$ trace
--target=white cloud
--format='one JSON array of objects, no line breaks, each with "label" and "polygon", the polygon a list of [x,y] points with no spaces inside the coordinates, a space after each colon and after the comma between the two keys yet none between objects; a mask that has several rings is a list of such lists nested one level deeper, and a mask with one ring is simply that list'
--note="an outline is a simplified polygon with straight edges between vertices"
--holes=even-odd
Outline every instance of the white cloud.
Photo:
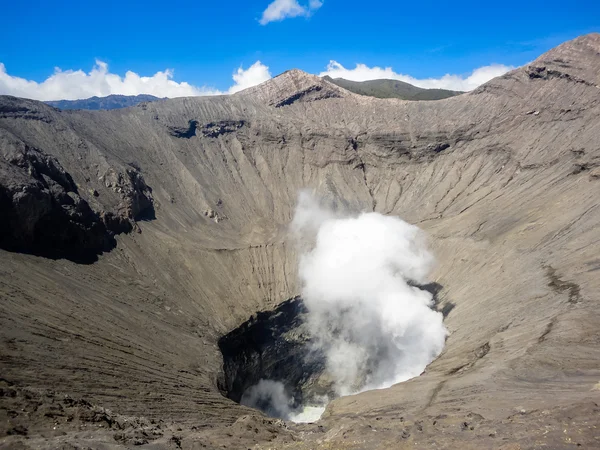
[{"label": "white cloud", "polygon": [[[246,69],[240,67],[232,73],[233,85],[228,89],[223,91],[212,88],[195,86],[187,82],[177,82],[173,80],[173,71],[169,69],[157,72],[150,76],[142,76],[130,70],[123,76],[110,72],[107,63],[98,60],[89,73],[79,70],[63,70],[56,68],[53,74],[43,81],[39,82],[11,75],[6,70],[4,64],[0,63],[0,95],[11,95],[40,100],[83,99],[95,96],[101,97],[113,94],[129,95],[150,94],[159,97],[169,97],[219,95],[232,94],[266,81],[272,77],[268,67],[259,60]],[[439,88],[466,91],[471,90],[495,77],[502,75],[514,67],[496,64],[478,68],[466,77],[458,75],[445,75],[440,78],[419,79],[394,72],[392,68],[370,67],[358,63],[354,69],[348,69],[335,61],[330,61],[326,71],[322,72],[319,76],[329,75],[333,78],[342,78],[355,81],[363,81],[383,78],[400,80],[424,88]],[[311,1],[320,4],[319,0]]]},{"label": "white cloud", "polygon": [[83,99],[95,96],[105,96],[113,94],[129,95],[150,94],[159,97],[171,97],[214,95],[234,93],[265,81],[271,77],[268,67],[258,61],[246,70],[239,68],[233,75],[234,85],[226,92],[204,87],[198,87],[185,82],[177,82],[173,80],[173,71],[168,69],[164,71],[160,71],[151,76],[143,76],[131,71],[126,72],[125,77],[109,72],[107,63],[97,60],[95,65],[89,73],[79,70],[72,70],[62,71],[57,67],[52,75],[40,83],[8,74],[4,65],[0,62],[0,94],[11,95],[41,100]]},{"label": "white cloud", "polygon": [[297,0],[274,0],[263,12],[260,22],[262,26],[274,21],[281,21],[287,18],[291,18],[301,16],[309,16],[323,5],[322,0],[310,0],[308,4],[304,6],[299,4]]},{"label": "white cloud", "polygon": [[319,0],[310,0],[309,3],[309,9],[312,11],[314,11],[318,9],[323,5],[323,1]]},{"label": "white cloud", "polygon": [[269,71],[269,67],[264,65],[259,60],[247,69],[245,71],[240,67],[233,75],[233,79],[235,83],[229,90],[228,93],[231,94],[259,84],[271,78],[271,75]]},{"label": "white cloud", "polygon": [[475,69],[471,74],[467,76],[447,74],[439,78],[418,79],[411,76],[397,73],[390,67],[383,68],[379,67],[369,67],[364,64],[357,64],[354,69],[347,69],[339,63],[332,60],[328,65],[326,71],[320,73],[319,76],[323,76],[327,75],[333,78],[342,78],[354,81],[365,81],[379,79],[392,79],[406,82],[421,88],[433,88],[446,89],[460,91],[469,91],[474,89],[484,83],[513,69],[515,67],[498,64],[493,64]]}]

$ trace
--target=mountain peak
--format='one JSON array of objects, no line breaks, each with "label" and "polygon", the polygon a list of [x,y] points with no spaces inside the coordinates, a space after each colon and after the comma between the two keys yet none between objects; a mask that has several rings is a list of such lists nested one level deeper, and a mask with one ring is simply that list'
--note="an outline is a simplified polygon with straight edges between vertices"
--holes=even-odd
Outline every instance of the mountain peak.
[{"label": "mountain peak", "polygon": [[331,98],[340,98],[353,95],[347,91],[324,79],[297,69],[291,69],[257,86],[244,90],[239,94],[251,96],[271,106],[280,107],[292,104],[298,102],[309,102]]},{"label": "mountain peak", "polygon": [[600,33],[591,33],[566,42],[554,48],[543,54],[525,68],[531,78],[568,78],[576,81],[598,86],[600,83]]}]

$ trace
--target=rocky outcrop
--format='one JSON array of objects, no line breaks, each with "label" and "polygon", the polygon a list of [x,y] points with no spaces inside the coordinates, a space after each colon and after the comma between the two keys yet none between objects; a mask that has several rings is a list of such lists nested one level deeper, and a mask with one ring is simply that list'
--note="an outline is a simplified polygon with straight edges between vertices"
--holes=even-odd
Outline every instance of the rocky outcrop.
[{"label": "rocky outcrop", "polygon": [[[0,209],[3,219],[1,225],[0,248],[13,251],[20,251],[53,258],[66,258],[81,262],[95,262],[96,256],[115,247],[114,234],[131,231],[135,226],[136,221],[155,218],[151,192],[138,170],[131,168],[122,173],[110,169],[102,178],[106,187],[111,189],[122,199],[115,211],[103,209],[94,210],[82,196],[71,175],[65,170],[57,159],[38,149],[29,146],[5,133],[0,144]],[[91,197],[100,196],[96,190],[92,190]]]},{"label": "rocky outcrop", "polygon": [[0,105],[0,119],[15,119],[19,118],[27,120],[40,121],[48,123],[52,123],[52,118],[51,116],[41,103],[31,100],[22,99],[10,96],[4,96],[3,100]]},{"label": "rocky outcrop", "polygon": [[213,122],[206,124],[202,127],[202,136],[216,138],[222,135],[235,132],[241,128],[245,125],[245,121],[221,121],[217,122]]},{"label": "rocky outcrop", "polygon": [[111,167],[106,173],[98,178],[103,183],[105,187],[110,189],[118,195],[121,200],[116,208],[116,213],[121,217],[130,219],[133,222],[140,220],[145,220],[154,219],[155,215],[152,194],[152,189],[148,186],[139,170],[135,168],[129,168],[122,172],[118,172]]},{"label": "rocky outcrop", "polygon": [[0,236],[0,247],[14,251],[22,251],[54,258],[65,257],[82,261],[93,260],[96,255],[114,247],[115,243],[98,214],[90,208],[89,204],[81,198],[71,176],[67,173],[56,159],[45,154],[39,150],[24,146],[11,147],[4,145],[2,150],[4,159],[0,161],[0,213],[3,217]]},{"label": "rocky outcrop", "polygon": [[182,128],[174,127],[170,127],[170,132],[172,136],[179,138],[183,138],[188,139],[196,135],[196,130],[199,123],[195,120],[190,120],[187,127],[180,127]]}]

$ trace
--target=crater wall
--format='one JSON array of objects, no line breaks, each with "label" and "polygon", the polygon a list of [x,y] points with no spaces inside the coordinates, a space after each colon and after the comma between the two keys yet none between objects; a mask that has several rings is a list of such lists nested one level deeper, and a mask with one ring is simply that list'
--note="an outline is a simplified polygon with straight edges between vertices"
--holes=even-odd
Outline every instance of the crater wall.
[{"label": "crater wall", "polygon": [[[112,211],[132,221],[131,233],[116,235],[116,246],[91,265],[16,252],[6,246],[0,252],[0,359],[5,388],[48,390],[77,397],[120,414],[179,423],[152,438],[160,443],[182,426],[184,441],[232,445],[272,441],[280,445],[352,442],[355,448],[383,448],[391,442],[438,442],[444,429],[444,443],[463,442],[467,432],[474,442],[534,442],[544,432],[558,443],[567,437],[589,446],[595,443],[589,424],[597,417],[600,347],[598,232],[600,179],[600,35],[593,34],[568,42],[531,63],[466,94],[430,103],[360,97],[307,74],[292,70],[260,86],[226,97],[172,99],[114,111],[60,111],[39,102],[0,96],[0,140],[5,160],[6,141],[34,148],[57,160],[72,180],[81,199],[94,211]],[[254,412],[222,396],[218,386],[223,363],[217,340],[259,311],[269,310],[298,294],[296,251],[287,233],[299,190],[309,188],[341,210],[391,213],[426,230],[438,262],[431,279],[444,287],[438,294],[440,305],[454,305],[445,318],[450,334],[444,351],[419,378],[387,389],[339,399],[330,404],[321,427],[294,429],[254,416]],[[28,426],[33,437],[50,428],[47,417],[34,411],[6,419],[7,427]],[[140,173],[126,187],[107,181],[111,173]],[[62,419],[57,419],[74,442],[90,442]],[[135,214],[150,194],[154,215],[149,218]],[[7,177],[17,177],[16,169],[2,162]],[[566,432],[561,425],[565,416],[572,418]],[[246,425],[261,431],[252,435]]]}]

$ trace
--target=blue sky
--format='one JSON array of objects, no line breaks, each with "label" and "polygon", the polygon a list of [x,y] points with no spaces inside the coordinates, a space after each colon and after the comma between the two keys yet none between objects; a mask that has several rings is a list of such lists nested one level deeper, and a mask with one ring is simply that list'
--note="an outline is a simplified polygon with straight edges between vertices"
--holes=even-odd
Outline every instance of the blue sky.
[{"label": "blue sky", "polygon": [[332,59],[349,69],[359,62],[369,66],[392,67],[395,72],[418,78],[437,78],[447,74],[465,75],[480,67],[496,63],[511,66],[523,65],[559,43],[585,33],[600,31],[600,1],[585,0],[565,1],[505,1],[487,5],[480,2],[437,2],[426,0],[420,2],[329,0],[312,0],[312,9],[307,0],[276,0],[299,5],[304,11],[298,16],[263,24],[260,20],[272,0],[199,2],[170,2],[146,1],[62,2],[40,1],[20,2],[9,0],[2,4],[2,38],[0,42],[0,61],[11,76],[41,82],[53,73],[54,68],[90,71],[96,60],[107,62],[110,72],[123,76],[127,70],[148,76],[168,68],[173,70],[173,80],[221,90],[231,87],[231,73],[242,65],[245,69],[260,60],[273,76],[292,67],[319,75]]}]

